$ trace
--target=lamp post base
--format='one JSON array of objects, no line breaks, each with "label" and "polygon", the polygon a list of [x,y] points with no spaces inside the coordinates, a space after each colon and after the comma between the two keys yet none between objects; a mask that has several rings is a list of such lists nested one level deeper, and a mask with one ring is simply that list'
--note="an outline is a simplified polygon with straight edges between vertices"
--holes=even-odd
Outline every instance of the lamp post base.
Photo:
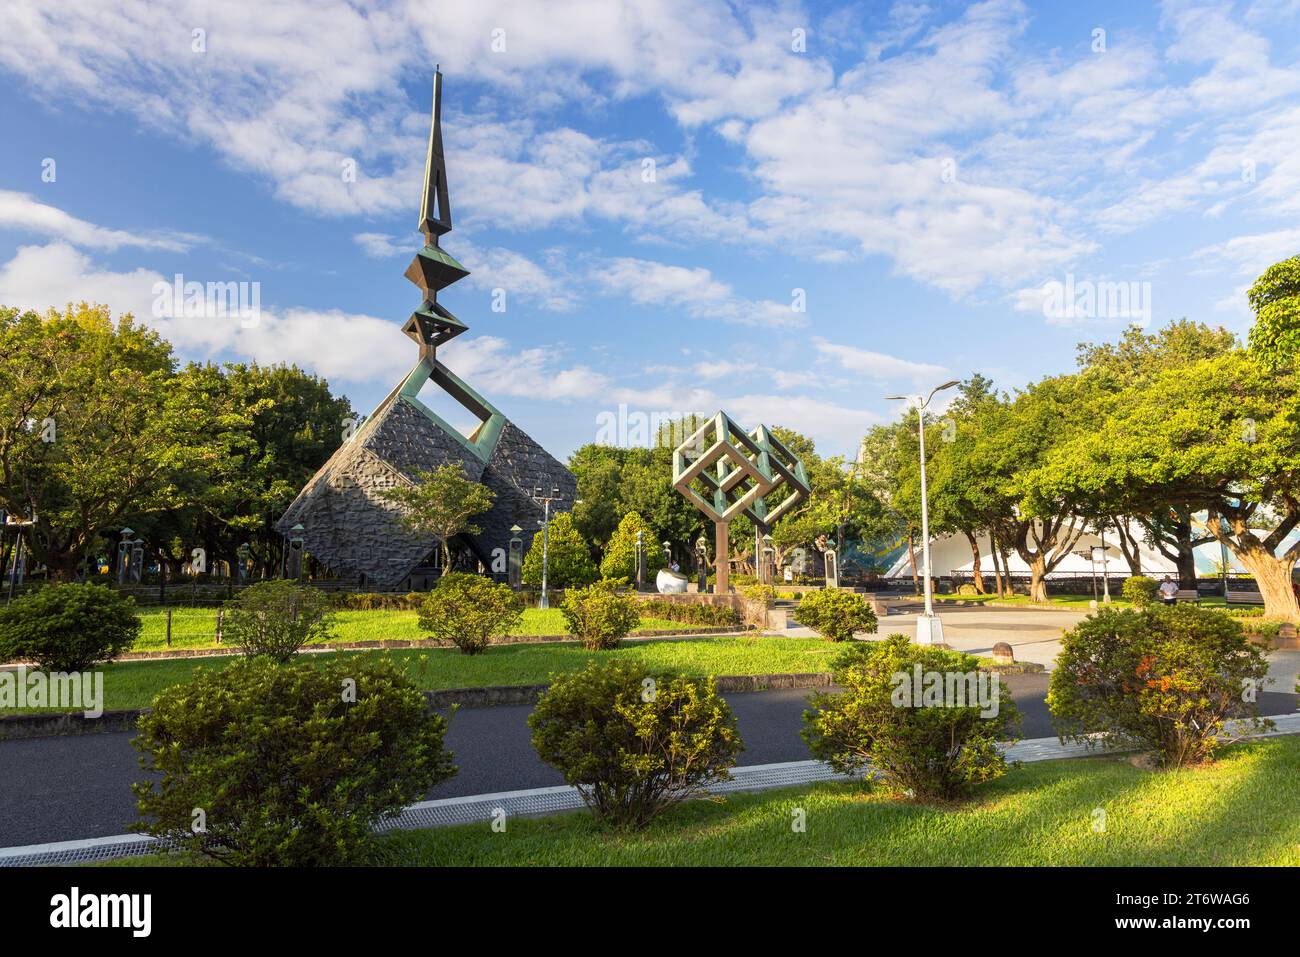
[{"label": "lamp post base", "polygon": [[916,643],[922,645],[944,645],[944,638],[942,624],[940,618],[936,615],[919,614],[917,620]]}]

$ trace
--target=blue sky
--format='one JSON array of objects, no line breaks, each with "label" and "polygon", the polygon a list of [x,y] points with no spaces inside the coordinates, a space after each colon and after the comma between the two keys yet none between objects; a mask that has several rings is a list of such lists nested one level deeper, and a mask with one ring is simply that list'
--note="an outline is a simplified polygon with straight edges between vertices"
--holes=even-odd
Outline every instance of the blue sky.
[{"label": "blue sky", "polygon": [[[1300,250],[1300,1],[1222,3],[724,4],[701,0],[336,4],[177,1],[149,6],[18,0],[0,13],[0,303],[39,308],[89,298],[159,327],[184,358],[294,362],[321,374],[367,413],[415,362],[415,346],[398,331],[420,295],[401,275],[420,242],[416,224],[434,63],[445,72],[444,134],[455,229],[442,242],[473,274],[441,297],[471,330],[440,352],[447,364],[558,455],[596,438],[600,413],[728,412],[743,423],[786,424],[814,435],[822,452],[851,452],[864,429],[899,412],[884,396],[982,372],[1006,389],[1072,367],[1075,342],[1113,338],[1128,321],[1112,303],[1063,311],[1052,294],[1124,283],[1134,313],[1156,325],[1182,316],[1247,330],[1246,287],[1267,266]],[[168,314],[155,304],[154,285],[179,273],[188,281],[260,283],[258,321]],[[494,290],[504,290],[505,312],[493,311]]]}]

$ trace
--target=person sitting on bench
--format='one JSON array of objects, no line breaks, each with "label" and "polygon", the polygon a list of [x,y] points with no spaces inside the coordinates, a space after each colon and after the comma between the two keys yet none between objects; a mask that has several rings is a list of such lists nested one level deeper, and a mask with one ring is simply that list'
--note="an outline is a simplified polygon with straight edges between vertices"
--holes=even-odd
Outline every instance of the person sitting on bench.
[{"label": "person sitting on bench", "polygon": [[1167,574],[1158,589],[1158,593],[1162,602],[1166,605],[1174,605],[1176,601],[1178,586]]}]

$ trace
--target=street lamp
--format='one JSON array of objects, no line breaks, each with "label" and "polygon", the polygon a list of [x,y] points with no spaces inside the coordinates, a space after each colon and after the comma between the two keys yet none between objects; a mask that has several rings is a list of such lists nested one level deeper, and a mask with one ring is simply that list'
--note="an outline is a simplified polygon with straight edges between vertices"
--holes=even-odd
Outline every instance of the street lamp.
[{"label": "street lamp", "polygon": [[916,640],[918,644],[943,644],[942,621],[933,613],[932,576],[928,527],[928,500],[924,435],[924,412],[937,393],[959,385],[958,380],[952,380],[934,388],[922,402],[921,396],[886,396],[886,400],[904,400],[915,404],[918,412],[918,432],[920,447],[920,470],[924,579],[924,613],[918,616]]},{"label": "street lamp", "polygon": [[549,608],[548,583],[549,533],[549,514],[551,502],[561,501],[561,495],[558,487],[552,487],[549,495],[544,495],[542,487],[536,486],[532,498],[542,505],[544,510],[543,527],[543,551],[542,588],[538,608],[545,609]]}]

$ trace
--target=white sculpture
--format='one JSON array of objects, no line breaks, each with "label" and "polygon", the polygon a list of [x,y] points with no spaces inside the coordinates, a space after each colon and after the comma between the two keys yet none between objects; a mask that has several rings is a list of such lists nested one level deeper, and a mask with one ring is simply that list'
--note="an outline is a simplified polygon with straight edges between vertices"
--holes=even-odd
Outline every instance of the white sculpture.
[{"label": "white sculpture", "polygon": [[661,569],[656,576],[656,587],[661,594],[678,594],[687,592],[688,577],[667,569]]}]

